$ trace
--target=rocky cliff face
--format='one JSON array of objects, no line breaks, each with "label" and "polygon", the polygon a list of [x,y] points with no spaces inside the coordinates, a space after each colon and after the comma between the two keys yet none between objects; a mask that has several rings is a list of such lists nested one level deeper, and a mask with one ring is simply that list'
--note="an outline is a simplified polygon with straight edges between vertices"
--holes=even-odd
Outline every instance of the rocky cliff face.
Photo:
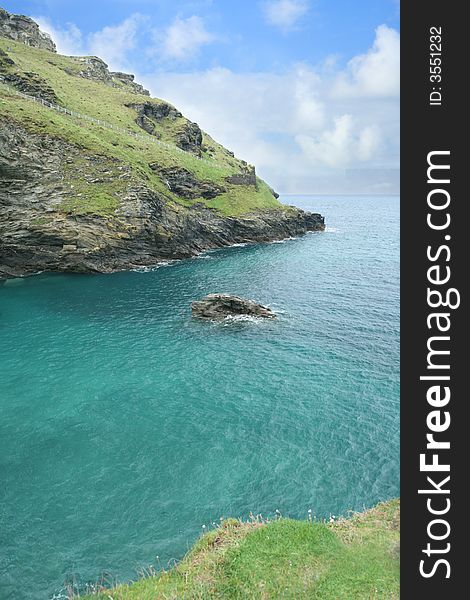
[{"label": "rocky cliff face", "polygon": [[52,52],[56,52],[56,46],[48,34],[41,32],[38,25],[31,18],[21,15],[17,15],[11,14],[2,8],[0,8],[0,36],[6,38],[21,42],[32,47],[48,50]]},{"label": "rocky cliff face", "polygon": [[[323,217],[278,204],[273,191],[256,176],[255,169],[218,144],[167,102],[146,97],[148,93],[127,74],[110,72],[106,63],[96,57],[62,57],[54,53],[55,47],[30,18],[14,16],[0,9],[0,243],[0,278],[20,276],[42,271],[107,272],[154,264],[167,259],[190,257],[204,250],[233,244],[269,241],[324,229]],[[65,107],[69,112],[58,112],[40,104],[41,99]],[[36,97],[40,103],[14,95],[12,88]],[[97,118],[114,122],[119,131],[104,127]],[[94,122],[72,115],[71,111],[96,117]],[[37,48],[49,50],[47,61]]]},{"label": "rocky cliff face", "polygon": [[108,66],[101,58],[94,56],[76,57],[76,59],[82,67],[79,74],[82,77],[100,82],[112,86],[123,86],[133,93],[137,94],[150,96],[150,92],[141,85],[134,81],[135,78],[133,74],[128,74],[120,72],[114,72],[110,71]]},{"label": "rocky cliff face", "polygon": [[102,182],[114,180],[116,164],[97,161],[95,156],[84,155],[80,149],[51,138],[32,134],[15,125],[3,123],[0,129],[0,213],[0,277],[13,277],[43,271],[108,272],[157,263],[162,260],[190,257],[206,249],[226,246],[235,243],[250,243],[274,240],[323,229],[323,219],[320,215],[307,213],[297,209],[287,210],[282,208],[238,217],[223,217],[199,204],[189,208],[176,205],[144,185],[136,185],[129,171],[122,167],[119,175],[123,190],[120,205],[113,216],[63,214],[60,208],[73,193],[64,183],[65,172],[70,164],[79,158],[84,170],[90,173],[90,186],[97,178]]}]

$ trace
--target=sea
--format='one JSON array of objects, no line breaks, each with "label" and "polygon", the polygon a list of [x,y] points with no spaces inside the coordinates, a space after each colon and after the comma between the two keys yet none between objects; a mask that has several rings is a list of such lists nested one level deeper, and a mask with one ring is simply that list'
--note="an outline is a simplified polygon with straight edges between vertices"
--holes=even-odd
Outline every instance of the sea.
[{"label": "sea", "polygon": [[[275,243],[240,246],[206,252],[195,258],[110,275],[41,274],[0,284],[0,599],[59,600],[102,583],[127,582],[179,560],[203,532],[218,526],[222,518],[277,517],[333,519],[399,495],[399,197],[378,196],[288,196],[282,201],[325,215],[326,230]],[[192,319],[190,302],[214,291],[235,294],[261,302],[277,312],[277,320],[231,319],[216,323]]]}]

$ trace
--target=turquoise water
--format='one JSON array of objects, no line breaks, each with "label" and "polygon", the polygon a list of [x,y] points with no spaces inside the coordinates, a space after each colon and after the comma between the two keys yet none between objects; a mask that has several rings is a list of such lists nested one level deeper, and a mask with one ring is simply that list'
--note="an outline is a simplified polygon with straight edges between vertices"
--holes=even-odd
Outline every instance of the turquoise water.
[{"label": "turquoise water", "polygon": [[[0,599],[64,597],[66,585],[84,586],[88,581],[134,578],[141,567],[180,558],[203,529],[223,516],[272,515],[276,509],[289,516],[306,519],[308,508],[321,517],[367,506],[399,494],[399,198],[291,197],[288,202],[324,213],[329,230],[282,243],[225,249],[149,271],[97,276],[44,274],[0,286],[0,537]],[[232,292],[269,304],[281,317],[276,321],[213,324],[191,320],[189,302],[211,292]]]}]

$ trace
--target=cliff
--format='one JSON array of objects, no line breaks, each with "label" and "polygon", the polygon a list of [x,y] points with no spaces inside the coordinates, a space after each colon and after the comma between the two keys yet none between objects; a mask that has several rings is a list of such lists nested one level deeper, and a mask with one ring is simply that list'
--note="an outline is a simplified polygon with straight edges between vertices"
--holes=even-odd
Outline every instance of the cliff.
[{"label": "cliff", "polygon": [[86,596],[86,600],[144,600],[152,598],[219,599],[251,598],[273,600],[280,598],[296,600],[380,599],[399,600],[399,530],[400,508],[399,500],[391,500],[363,513],[356,513],[349,519],[334,519],[327,523],[312,521],[311,517],[304,521],[280,518],[270,522],[257,518],[248,523],[230,519],[202,537],[178,565],[158,574],[148,569],[149,576],[129,585],[123,585],[107,590],[97,584],[92,595]]},{"label": "cliff", "polygon": [[280,204],[274,191],[257,176],[254,168],[215,141],[168,102],[150,97],[148,92],[128,74],[111,71],[99,57],[68,57],[57,54],[52,40],[28,17],[12,15],[0,9],[0,277],[20,276],[40,271],[108,272],[152,264],[164,259],[189,257],[205,249],[220,247],[235,243],[268,241],[324,228],[323,217]]},{"label": "cliff", "polygon": [[21,42],[30,46],[47,50],[52,52],[56,52],[56,46],[48,34],[41,32],[38,25],[29,17],[22,15],[16,15],[8,13],[7,11],[0,7],[0,35],[5,38]]}]

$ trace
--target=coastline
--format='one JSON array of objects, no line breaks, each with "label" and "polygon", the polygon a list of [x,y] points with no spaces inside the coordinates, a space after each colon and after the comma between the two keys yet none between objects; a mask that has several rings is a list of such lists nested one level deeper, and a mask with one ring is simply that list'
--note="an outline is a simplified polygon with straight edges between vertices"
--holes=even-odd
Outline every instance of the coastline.
[{"label": "coastline", "polygon": [[279,598],[331,600],[348,597],[362,599],[376,597],[399,600],[399,545],[400,499],[392,499],[367,510],[337,518],[331,516],[328,521],[317,521],[310,510],[305,521],[282,518],[279,514],[274,520],[263,519],[259,514],[246,522],[235,519],[226,519],[198,539],[183,559],[173,566],[166,568],[160,564],[146,569],[144,575],[135,582],[111,587],[98,583],[91,585],[83,600],[145,600],[152,598],[238,598],[243,597],[272,599]]},{"label": "coastline", "polygon": [[[279,220],[279,231],[267,215],[249,215],[245,218],[229,219],[229,231],[232,226],[234,242],[228,238],[226,233],[201,244],[187,247],[186,251],[178,252],[174,255],[150,257],[149,248],[142,256],[134,257],[135,262],[127,262],[130,253],[136,252],[129,247],[121,258],[112,254],[108,257],[102,253],[88,253],[75,249],[70,251],[54,250],[40,246],[36,248],[8,247],[0,247],[0,282],[12,279],[32,276],[46,272],[55,272],[89,274],[104,274],[129,271],[149,270],[170,264],[175,261],[199,257],[207,251],[267,243],[281,243],[290,239],[295,239],[308,233],[325,231],[324,217],[319,214],[311,213],[289,206],[288,211],[295,211],[295,218]],[[243,235],[254,220],[257,226],[246,240]],[[45,263],[43,268],[38,269],[33,265],[35,261]],[[263,231],[263,224],[271,225],[271,230]],[[154,258],[145,263],[146,258]],[[14,262],[12,266],[4,263]],[[23,260],[19,257],[25,253]]]}]

